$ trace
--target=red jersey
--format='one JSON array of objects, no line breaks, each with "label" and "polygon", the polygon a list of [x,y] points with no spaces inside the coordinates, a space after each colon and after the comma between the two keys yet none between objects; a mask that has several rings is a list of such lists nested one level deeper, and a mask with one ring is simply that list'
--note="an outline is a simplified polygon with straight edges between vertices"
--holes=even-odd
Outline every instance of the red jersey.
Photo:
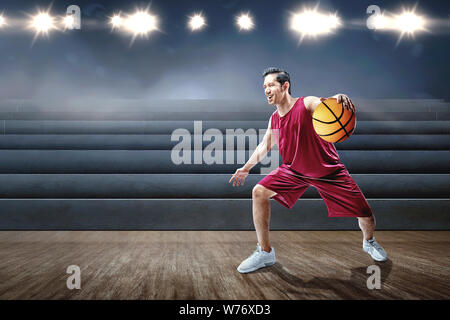
[{"label": "red jersey", "polygon": [[272,114],[271,123],[272,134],[279,147],[279,151],[283,162],[287,167],[296,172],[307,177],[318,178],[324,177],[345,167],[341,162],[333,144],[326,141],[319,137],[315,131],[311,114],[306,108],[304,104],[304,97],[300,97],[295,103],[288,113],[281,118],[277,110]]}]

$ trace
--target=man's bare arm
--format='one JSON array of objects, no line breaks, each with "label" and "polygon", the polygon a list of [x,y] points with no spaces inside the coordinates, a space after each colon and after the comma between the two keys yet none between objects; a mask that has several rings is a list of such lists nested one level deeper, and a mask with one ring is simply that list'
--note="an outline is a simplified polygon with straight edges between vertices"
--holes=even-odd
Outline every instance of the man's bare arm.
[{"label": "man's bare arm", "polygon": [[276,142],[272,134],[271,125],[271,117],[269,120],[268,128],[262,140],[254,151],[249,159],[246,163],[242,168],[237,169],[229,181],[229,183],[233,182],[233,186],[243,185],[246,177],[247,177],[251,169],[264,158]]},{"label": "man's bare arm", "polygon": [[273,139],[271,127],[271,120],[269,120],[269,124],[266,132],[261,142],[262,143],[259,143],[257,147],[243,168],[249,171],[258,163],[263,159],[273,146],[275,143],[275,139]]}]

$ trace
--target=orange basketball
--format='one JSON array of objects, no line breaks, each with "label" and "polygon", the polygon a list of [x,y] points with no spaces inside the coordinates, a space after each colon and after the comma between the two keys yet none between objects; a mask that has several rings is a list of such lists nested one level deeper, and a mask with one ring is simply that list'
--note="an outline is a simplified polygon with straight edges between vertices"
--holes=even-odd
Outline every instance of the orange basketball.
[{"label": "orange basketball", "polygon": [[336,98],[330,98],[323,101],[315,110],[313,116],[313,125],[316,132],[321,138],[328,142],[335,143],[345,141],[353,133],[356,126],[356,117],[355,113],[343,107],[342,103],[338,104]]}]

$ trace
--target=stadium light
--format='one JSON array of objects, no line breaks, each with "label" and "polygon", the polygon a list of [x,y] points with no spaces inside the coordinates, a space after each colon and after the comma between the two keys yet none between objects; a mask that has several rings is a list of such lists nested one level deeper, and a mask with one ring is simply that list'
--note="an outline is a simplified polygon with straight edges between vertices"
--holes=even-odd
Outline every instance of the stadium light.
[{"label": "stadium light", "polygon": [[36,33],[35,38],[35,40],[37,36],[42,33],[42,34],[47,35],[49,31],[56,28],[54,21],[54,19],[51,15],[46,12],[41,12],[33,17],[32,16],[31,24],[31,28],[35,29]]},{"label": "stadium light", "polygon": [[236,22],[238,26],[240,31],[244,30],[245,32],[254,28],[254,23],[252,17],[251,18],[249,14],[242,14],[236,18]]},{"label": "stadium light", "polygon": [[313,37],[320,35],[328,34],[332,32],[340,26],[341,24],[339,17],[335,14],[326,14],[318,12],[316,9],[312,10],[308,9],[300,13],[294,14],[291,20],[291,29],[302,34],[302,38],[306,36]]},{"label": "stadium light", "polygon": [[405,10],[400,14],[393,14],[385,15],[379,14],[373,17],[372,23],[375,30],[389,31],[393,31],[400,32],[400,36],[397,42],[397,46],[405,35],[410,36],[414,36],[414,33],[421,31],[427,31],[426,26],[427,21],[424,17],[420,16],[415,13],[416,7],[412,8],[414,9],[409,10]]},{"label": "stadium light", "polygon": [[417,15],[412,11],[404,11],[402,14],[395,16],[395,26],[397,30],[401,31],[402,34],[414,34],[414,32],[422,30],[425,30],[424,25],[425,27],[425,19]]},{"label": "stadium light", "polygon": [[123,20],[120,15],[116,15],[112,17],[111,18],[110,23],[111,23],[113,28],[120,28],[123,24]]},{"label": "stadium light", "polygon": [[74,25],[75,21],[72,15],[68,15],[63,18],[63,22],[66,29],[72,29]]},{"label": "stadium light", "polygon": [[194,16],[190,17],[188,24],[190,29],[193,31],[196,31],[201,29],[206,25],[205,18],[200,14],[195,14]]},{"label": "stadium light", "polygon": [[157,29],[157,21],[156,17],[151,15],[147,12],[143,11],[139,11],[132,15],[127,18],[124,24],[128,31],[134,33],[135,36],[140,35],[145,35]]},{"label": "stadium light", "polygon": [[376,30],[380,30],[387,29],[391,27],[392,23],[389,18],[382,14],[377,14],[373,19],[373,28]]},{"label": "stadium light", "polygon": [[0,15],[0,28],[4,26],[6,24],[5,19],[4,17]]}]

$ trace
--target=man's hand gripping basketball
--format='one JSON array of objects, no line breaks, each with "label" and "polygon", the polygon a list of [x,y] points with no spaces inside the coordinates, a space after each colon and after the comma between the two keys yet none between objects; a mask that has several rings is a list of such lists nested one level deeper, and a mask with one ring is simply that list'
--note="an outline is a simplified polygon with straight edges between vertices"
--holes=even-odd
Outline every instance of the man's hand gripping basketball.
[{"label": "man's hand gripping basketball", "polygon": [[322,102],[328,99],[336,99],[338,104],[342,103],[343,107],[348,110],[353,112],[354,114],[355,110],[355,107],[352,101],[347,95],[343,94],[337,94],[333,96],[328,98],[321,98],[313,96],[309,96],[305,97],[304,102],[306,107],[310,112],[312,116],[315,110],[320,104]]},{"label": "man's hand gripping basketball", "polygon": [[353,112],[355,112],[355,107],[352,101],[347,95],[343,94],[338,94],[332,97],[337,99],[337,104],[342,103],[344,108],[349,110]]}]

